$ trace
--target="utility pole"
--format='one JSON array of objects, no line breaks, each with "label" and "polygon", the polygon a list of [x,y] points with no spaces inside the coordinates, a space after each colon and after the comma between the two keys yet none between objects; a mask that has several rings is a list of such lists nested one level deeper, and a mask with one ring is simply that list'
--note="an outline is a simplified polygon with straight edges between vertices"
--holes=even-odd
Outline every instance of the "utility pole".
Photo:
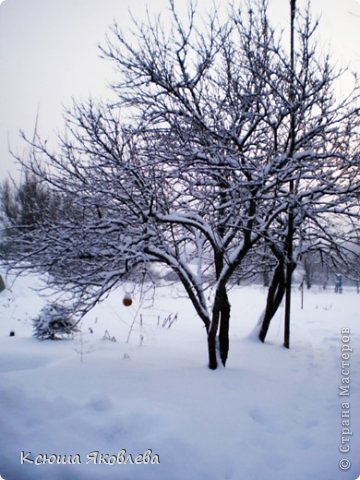
[{"label": "utility pole", "polygon": [[[294,190],[294,181],[291,177],[289,184],[288,230],[286,240],[286,252],[287,256],[286,273],[285,304],[284,329],[284,347],[290,348],[290,322],[291,300],[291,292],[293,265],[293,233],[294,215],[292,201]],[[290,86],[289,98],[290,104],[290,129],[289,136],[290,140],[289,145],[289,159],[293,157],[296,131],[295,133],[295,72],[294,49],[294,25],[296,9],[296,0],[290,0]]]}]

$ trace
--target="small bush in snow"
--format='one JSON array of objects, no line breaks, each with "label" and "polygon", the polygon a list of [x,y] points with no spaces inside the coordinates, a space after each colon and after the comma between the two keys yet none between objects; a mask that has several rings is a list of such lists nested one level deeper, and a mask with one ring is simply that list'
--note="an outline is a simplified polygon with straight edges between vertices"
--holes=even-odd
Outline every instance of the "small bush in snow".
[{"label": "small bush in snow", "polygon": [[41,340],[49,339],[54,340],[58,340],[69,336],[78,331],[79,331],[75,321],[71,317],[71,309],[60,304],[52,303],[43,307],[38,317],[33,320],[33,327],[34,331],[33,335],[37,338]]}]

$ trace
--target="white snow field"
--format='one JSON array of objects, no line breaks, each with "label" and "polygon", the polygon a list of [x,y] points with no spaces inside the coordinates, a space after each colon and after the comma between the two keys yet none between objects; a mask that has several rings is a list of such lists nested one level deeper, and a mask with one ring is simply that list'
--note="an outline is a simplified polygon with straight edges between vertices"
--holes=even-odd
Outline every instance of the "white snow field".
[{"label": "white snow field", "polygon": [[[231,291],[232,309],[231,345],[227,369],[208,371],[205,333],[190,304],[177,286],[157,288],[153,306],[149,301],[141,303],[139,295],[135,293],[132,306],[126,307],[121,304],[124,292],[121,288],[86,316],[82,323],[82,332],[72,340],[40,341],[32,337],[32,319],[46,302],[31,288],[40,284],[36,276],[18,279],[0,294],[0,475],[6,480],[99,480],[356,480],[360,474],[360,370],[358,353],[360,344],[359,294],[348,286],[342,295],[315,287],[310,292],[306,291],[304,309],[300,310],[300,291],[294,286],[290,351],[282,347],[282,308],[272,323],[267,345],[260,344],[250,336],[264,303],[266,291],[260,286],[238,286]],[[161,325],[168,315],[178,313],[177,319],[170,327]],[[126,340],[134,317],[135,321],[128,344]],[[103,339],[106,329],[109,339]],[[8,336],[13,329],[16,336]]]}]

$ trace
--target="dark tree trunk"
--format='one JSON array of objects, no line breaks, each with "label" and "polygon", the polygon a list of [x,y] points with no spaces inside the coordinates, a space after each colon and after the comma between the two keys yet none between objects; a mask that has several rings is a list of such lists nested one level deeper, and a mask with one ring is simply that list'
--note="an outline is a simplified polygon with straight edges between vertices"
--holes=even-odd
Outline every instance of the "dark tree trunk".
[{"label": "dark tree trunk", "polygon": [[220,315],[220,323],[219,340],[219,344],[220,356],[223,366],[225,366],[227,360],[229,348],[229,331],[230,309],[231,309],[227,294],[225,289],[222,295]]},{"label": "dark tree trunk", "polygon": [[212,323],[211,321],[211,326],[208,332],[208,345],[209,363],[209,367],[212,371],[213,370],[217,369],[218,364],[217,357],[217,333],[218,321],[217,319],[216,323],[214,317]]},{"label": "dark tree trunk", "polygon": [[214,304],[213,316],[210,328],[208,332],[208,342],[209,364],[209,368],[213,370],[218,367],[218,354],[224,367],[227,360],[229,348],[229,331],[230,309],[231,309],[227,293],[225,288],[223,288],[217,292]]},{"label": "dark tree trunk", "polygon": [[284,259],[280,259],[274,273],[268,292],[266,306],[263,320],[262,321],[261,329],[259,335],[259,339],[264,343],[271,321],[279,307],[284,296],[285,290],[285,264]]}]

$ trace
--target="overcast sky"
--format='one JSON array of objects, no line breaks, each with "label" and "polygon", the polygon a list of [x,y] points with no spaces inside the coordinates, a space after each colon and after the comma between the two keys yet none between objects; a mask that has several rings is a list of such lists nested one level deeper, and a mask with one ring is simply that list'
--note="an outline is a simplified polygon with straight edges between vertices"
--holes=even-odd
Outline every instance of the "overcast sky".
[{"label": "overcast sky", "polygon": [[[147,4],[152,12],[166,12],[168,0],[6,0],[0,2],[0,178],[4,177],[7,171],[15,172],[14,162],[8,151],[9,145],[13,149],[21,152],[24,146],[17,135],[20,128],[31,135],[39,111],[38,132],[46,137],[61,129],[63,105],[70,105],[71,96],[85,98],[90,94],[97,96],[107,96],[106,86],[113,74],[112,66],[99,58],[98,43],[103,43],[107,31],[115,18],[125,31],[130,28],[129,7],[136,18],[144,17]],[[312,0],[315,14],[321,13],[321,38],[324,45],[330,44],[337,61],[348,64],[360,74],[360,4],[355,0]],[[287,21],[289,0],[270,0],[274,19],[281,24]],[[198,0],[200,10],[213,3],[209,0]],[[185,10],[187,0],[177,0],[180,9]],[[306,0],[298,0],[299,5]],[[240,4],[242,0],[233,0]],[[218,0],[221,5],[225,0]]]}]

